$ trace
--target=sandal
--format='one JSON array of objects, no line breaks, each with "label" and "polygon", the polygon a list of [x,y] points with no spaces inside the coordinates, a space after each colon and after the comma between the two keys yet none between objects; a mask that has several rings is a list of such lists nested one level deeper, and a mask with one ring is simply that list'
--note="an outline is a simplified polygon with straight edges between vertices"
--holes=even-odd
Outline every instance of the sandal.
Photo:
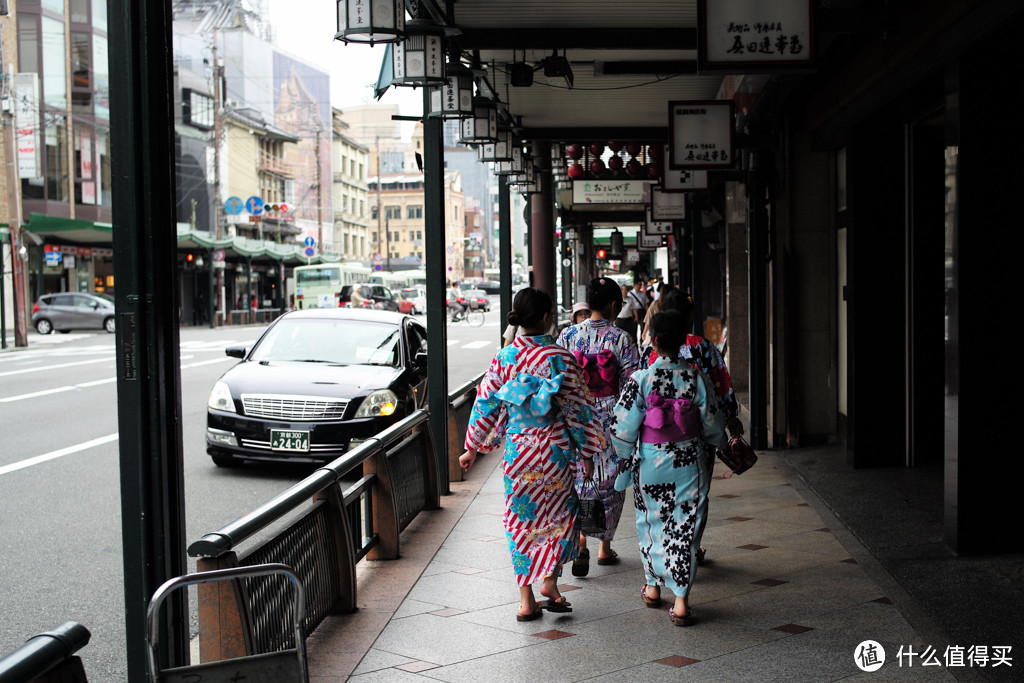
[{"label": "sandal", "polygon": [[670,609],[669,613],[671,621],[677,626],[684,627],[691,626],[694,622],[694,613],[689,609],[685,615],[676,615],[673,610]]},{"label": "sandal", "polygon": [[696,554],[696,560],[698,567],[704,563],[706,554],[706,548],[700,547]]},{"label": "sandal", "polygon": [[640,594],[641,592],[641,597],[646,607],[651,608],[657,608],[661,606],[663,601],[660,595],[655,598],[649,597],[646,593],[646,588],[649,586],[645,584],[641,587]]},{"label": "sandal", "polygon": [[600,566],[616,565],[620,562],[617,552],[613,550],[609,550],[611,554],[605,557],[598,557],[597,564]]},{"label": "sandal", "polygon": [[539,609],[544,609],[556,613],[565,613],[572,612],[571,603],[568,602],[564,596],[560,596],[556,599],[548,599],[544,602],[539,604]]},{"label": "sandal", "polygon": [[589,549],[585,548],[580,550],[578,557],[573,560],[572,567],[572,575],[576,577],[584,577],[588,575],[589,571],[589,562],[590,558]]},{"label": "sandal", "polygon": [[523,614],[520,607],[516,617],[518,622],[527,622],[535,620],[542,616],[542,609],[540,604],[537,605],[534,611],[526,614]]}]

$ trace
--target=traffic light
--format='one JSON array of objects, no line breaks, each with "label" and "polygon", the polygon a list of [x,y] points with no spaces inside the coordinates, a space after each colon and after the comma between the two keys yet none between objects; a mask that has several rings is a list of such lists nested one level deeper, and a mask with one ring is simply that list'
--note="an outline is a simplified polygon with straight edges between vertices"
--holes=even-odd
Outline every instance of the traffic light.
[{"label": "traffic light", "polygon": [[277,203],[273,204],[268,204],[264,205],[264,210],[266,213],[277,214],[281,214],[281,217],[289,212],[290,208],[288,204],[284,203]]},{"label": "traffic light", "polygon": [[603,260],[607,258],[607,251],[603,248],[599,248],[596,252],[596,259]]},{"label": "traffic light", "polygon": [[563,240],[562,245],[561,254],[563,258],[571,258],[573,253],[572,248],[572,243],[566,240]]},{"label": "traffic light", "polygon": [[184,269],[191,269],[195,267],[194,259],[195,259],[193,252],[187,252],[185,256]]}]

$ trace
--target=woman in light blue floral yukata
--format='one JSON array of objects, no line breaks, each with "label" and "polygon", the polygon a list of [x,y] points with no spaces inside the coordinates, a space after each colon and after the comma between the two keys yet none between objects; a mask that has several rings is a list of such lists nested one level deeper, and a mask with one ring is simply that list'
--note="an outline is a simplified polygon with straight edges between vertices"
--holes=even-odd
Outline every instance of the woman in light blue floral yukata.
[{"label": "woman in light blue floral yukata", "polygon": [[[617,283],[609,278],[597,278],[591,281],[588,290],[588,303],[592,312],[590,318],[562,330],[557,343],[574,354],[583,369],[584,378],[598,408],[598,416],[604,429],[610,429],[613,419],[613,410],[622,388],[639,365],[639,357],[635,340],[625,331],[612,324],[622,305],[621,292]],[[600,541],[597,564],[611,565],[618,563],[618,557],[611,545],[621,514],[625,497],[624,493],[613,488],[619,466],[619,459],[610,443],[599,455],[595,463],[597,497],[602,500],[605,511],[605,532],[589,534]],[[589,551],[586,547],[586,537],[581,537],[581,552],[573,564],[572,572],[574,576],[586,576],[589,572]],[[578,472],[576,486],[578,495],[582,492],[584,477]]]},{"label": "woman in light blue floral yukata", "polygon": [[[551,326],[552,300],[543,290],[527,288],[516,293],[508,323],[523,327],[525,331],[497,354],[479,386],[465,439],[465,450],[459,464],[467,471],[472,467],[478,451],[494,450],[497,440],[504,437],[504,479],[506,503],[504,523],[521,598],[516,620],[529,622],[541,616],[541,611],[572,612],[571,606],[556,588],[561,565],[574,559],[579,551],[578,500],[574,486],[578,458],[583,459],[585,473],[593,471],[593,455],[610,447],[610,436],[595,419],[595,407],[574,356],[554,344],[554,338],[542,332]],[[540,580],[544,603],[537,603],[531,585]]]},{"label": "woman in light blue floral yukata", "polygon": [[640,590],[642,600],[649,608],[662,605],[661,586],[666,587],[676,595],[669,616],[676,625],[689,626],[694,619],[687,600],[698,564],[699,535],[706,516],[711,465],[705,456],[706,451],[725,442],[726,411],[707,376],[678,355],[687,335],[683,316],[676,310],[655,314],[650,324],[657,357],[649,368],[636,372],[628,382],[614,410],[613,444],[623,461],[616,488],[623,491],[633,484],[639,548],[647,580]]}]

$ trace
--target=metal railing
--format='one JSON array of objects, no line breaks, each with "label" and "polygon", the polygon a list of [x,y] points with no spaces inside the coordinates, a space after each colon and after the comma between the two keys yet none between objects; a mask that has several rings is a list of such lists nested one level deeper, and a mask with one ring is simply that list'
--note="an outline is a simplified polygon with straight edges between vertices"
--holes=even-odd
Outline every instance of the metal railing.
[{"label": "metal railing", "polygon": [[83,626],[74,622],[66,622],[51,630],[35,635],[19,648],[10,654],[0,659],[0,683],[21,683],[34,680],[47,674],[53,675],[53,680],[71,680],[86,681],[85,673],[80,659],[73,655],[90,641],[91,633]]},{"label": "metal railing", "polygon": [[[427,410],[421,409],[326,465],[256,509],[215,532],[208,533],[188,547],[189,556],[196,557],[198,571],[280,562],[294,569],[306,588],[306,613],[303,633],[310,634],[328,614],[350,612],[356,608],[356,564],[362,559],[398,559],[400,534],[422,510],[440,508],[439,458],[447,459],[449,472],[458,470],[455,442],[447,455],[434,454]],[[202,659],[208,661],[280,650],[291,642],[286,628],[287,584],[276,577],[256,577],[227,584],[206,584],[199,586],[199,636]],[[449,394],[448,430],[464,435],[480,375]]]}]

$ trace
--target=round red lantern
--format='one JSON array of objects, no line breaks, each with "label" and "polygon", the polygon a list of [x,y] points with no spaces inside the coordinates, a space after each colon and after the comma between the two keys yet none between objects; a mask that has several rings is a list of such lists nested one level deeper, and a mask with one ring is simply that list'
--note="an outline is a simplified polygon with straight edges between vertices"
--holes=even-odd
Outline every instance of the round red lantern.
[{"label": "round red lantern", "polygon": [[598,157],[602,155],[604,151],[605,146],[600,143],[590,143],[589,150],[591,154]]},{"label": "round red lantern", "polygon": [[609,158],[607,164],[609,168],[613,171],[617,172],[622,170],[624,165],[623,159],[619,156],[616,155]]},{"label": "round red lantern", "polygon": [[623,147],[623,143],[619,141],[615,140],[609,140],[607,144],[608,147],[612,152],[617,154]]},{"label": "round red lantern", "polygon": [[570,179],[581,179],[585,175],[585,171],[583,166],[579,163],[575,163],[570,166],[569,167],[567,172]]},{"label": "round red lantern", "polygon": [[590,167],[591,172],[596,175],[602,174],[605,170],[605,163],[600,159],[596,159],[591,162]]},{"label": "round red lantern", "polygon": [[653,144],[648,146],[648,154],[649,158],[653,161],[661,161],[663,156],[663,149],[662,145],[657,144]]},{"label": "round red lantern", "polygon": [[635,176],[639,175],[642,169],[641,164],[634,159],[633,159],[626,163],[625,168],[627,173],[631,176]]},{"label": "round red lantern", "polygon": [[636,142],[631,142],[626,144],[626,150],[628,154],[634,158],[638,156],[642,148],[640,144]]},{"label": "round red lantern", "polygon": [[583,150],[581,146],[577,144],[570,144],[566,150],[568,155],[571,159],[576,160],[580,159],[583,155]]},{"label": "round red lantern", "polygon": [[662,173],[661,165],[658,163],[652,163],[647,166],[647,174],[649,178],[654,179],[660,178]]}]

